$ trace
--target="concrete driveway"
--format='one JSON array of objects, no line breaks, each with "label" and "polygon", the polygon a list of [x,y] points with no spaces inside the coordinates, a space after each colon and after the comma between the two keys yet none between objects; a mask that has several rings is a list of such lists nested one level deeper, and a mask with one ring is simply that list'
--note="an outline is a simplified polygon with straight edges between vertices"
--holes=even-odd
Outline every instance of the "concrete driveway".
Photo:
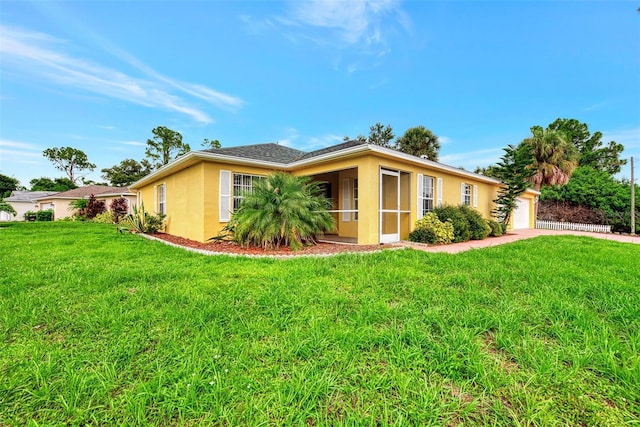
[{"label": "concrete driveway", "polygon": [[511,230],[507,234],[500,237],[490,237],[483,240],[473,241],[437,246],[430,246],[408,242],[402,242],[402,245],[427,252],[457,253],[473,249],[477,249],[509,243],[525,239],[546,235],[573,235],[582,236],[635,244],[640,244],[640,236],[621,235],[608,233],[600,233],[572,231],[544,230],[540,229],[525,229],[521,230]]}]

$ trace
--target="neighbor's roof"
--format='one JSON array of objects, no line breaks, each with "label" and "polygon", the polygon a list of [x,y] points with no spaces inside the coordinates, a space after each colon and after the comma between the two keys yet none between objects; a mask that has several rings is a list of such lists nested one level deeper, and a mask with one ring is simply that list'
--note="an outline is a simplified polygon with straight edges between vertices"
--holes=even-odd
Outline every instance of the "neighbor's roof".
[{"label": "neighbor's roof", "polygon": [[100,196],[107,195],[132,194],[128,187],[120,187],[96,185],[91,185],[70,190],[39,198],[39,200],[48,199],[68,198],[73,199],[85,198],[91,195]]},{"label": "neighbor's roof", "polygon": [[33,202],[37,199],[59,193],[55,191],[20,191],[16,190],[11,193],[10,197],[3,199],[8,202]]}]

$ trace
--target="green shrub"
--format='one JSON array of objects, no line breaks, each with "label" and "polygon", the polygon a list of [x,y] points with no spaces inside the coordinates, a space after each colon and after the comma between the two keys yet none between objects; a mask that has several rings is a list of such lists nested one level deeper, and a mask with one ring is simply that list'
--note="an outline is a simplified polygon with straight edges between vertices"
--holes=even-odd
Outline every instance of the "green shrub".
[{"label": "green shrub", "polygon": [[124,231],[128,231],[132,233],[154,233],[163,230],[165,215],[160,213],[153,215],[145,211],[143,202],[141,203],[139,208],[134,204],[132,208],[133,212],[120,220],[118,229],[120,232]]},{"label": "green shrub", "polygon": [[17,213],[13,207],[9,203],[2,200],[0,200],[0,211],[6,212],[15,216]]},{"label": "green shrub", "polygon": [[503,234],[502,224],[498,222],[493,220],[488,220],[488,224],[491,230],[489,236],[494,237],[499,237],[503,235],[504,233]]},{"label": "green shrub", "polygon": [[240,206],[232,216],[233,239],[241,245],[256,246],[266,249],[278,248],[283,245],[295,250],[307,244],[315,244],[317,234],[335,229],[334,219],[328,211],[331,202],[322,195],[319,181],[313,181],[308,177],[302,177],[280,172],[270,175],[265,179],[256,181],[251,192],[246,194]]},{"label": "green shrub", "polygon": [[455,243],[467,241],[471,239],[471,233],[468,221],[465,215],[458,207],[450,205],[445,205],[437,208],[433,211],[437,216],[439,220],[443,222],[450,221],[454,228],[454,235],[453,242]]},{"label": "green shrub", "polygon": [[416,228],[409,236],[409,240],[415,242],[435,244],[448,244],[452,242],[454,238],[454,225],[449,221],[443,222],[439,220],[437,215],[433,212],[429,212],[416,222]]},{"label": "green shrub", "polygon": [[81,199],[76,199],[69,202],[68,210],[75,211],[73,215],[74,220],[82,220],[86,219],[86,210],[89,202],[88,199],[80,198]]},{"label": "green shrub", "polygon": [[93,222],[100,223],[105,223],[110,224],[114,223],[114,218],[112,213],[108,211],[102,213],[100,213],[95,216],[92,220]]},{"label": "green shrub", "polygon": [[53,211],[54,210],[50,209],[49,210],[37,211],[36,214],[36,221],[53,221]]},{"label": "green shrub", "polygon": [[467,221],[469,226],[470,236],[471,240],[482,240],[486,238],[491,231],[491,229],[487,222],[483,217],[481,213],[474,209],[465,205],[461,205],[457,207],[462,213],[465,217]]},{"label": "green shrub", "polygon": [[437,239],[433,230],[420,229],[416,229],[410,233],[408,237],[409,241],[413,242],[422,243],[435,244]]}]

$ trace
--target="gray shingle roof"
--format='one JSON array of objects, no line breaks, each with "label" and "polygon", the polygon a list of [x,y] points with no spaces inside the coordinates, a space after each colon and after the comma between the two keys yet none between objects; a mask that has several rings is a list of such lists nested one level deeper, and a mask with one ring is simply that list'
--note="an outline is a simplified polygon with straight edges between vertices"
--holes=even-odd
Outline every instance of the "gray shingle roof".
[{"label": "gray shingle roof", "polygon": [[10,197],[3,199],[8,202],[32,202],[36,199],[43,197],[49,196],[57,193],[59,193],[55,191],[20,191],[16,190],[11,193]]},{"label": "gray shingle roof", "polygon": [[260,144],[230,147],[215,149],[208,149],[202,151],[218,154],[257,160],[261,160],[279,163],[289,163],[297,159],[306,154],[305,152],[294,149],[274,143],[268,143],[264,144]]},{"label": "gray shingle roof", "polygon": [[343,143],[327,147],[321,149],[306,153],[302,156],[295,160],[301,160],[315,157],[349,148],[361,145],[366,145],[367,143],[366,141],[352,140]]},{"label": "gray shingle roof", "polygon": [[213,149],[208,149],[203,151],[212,153],[257,160],[262,160],[285,164],[300,160],[311,158],[360,145],[368,144],[367,142],[354,140],[310,152],[306,152],[273,143],[260,144]]}]

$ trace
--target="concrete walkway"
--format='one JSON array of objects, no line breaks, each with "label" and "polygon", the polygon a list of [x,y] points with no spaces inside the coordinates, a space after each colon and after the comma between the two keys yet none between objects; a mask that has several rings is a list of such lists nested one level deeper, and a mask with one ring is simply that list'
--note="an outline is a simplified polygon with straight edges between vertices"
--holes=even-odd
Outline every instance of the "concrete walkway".
[{"label": "concrete walkway", "polygon": [[500,237],[490,237],[484,240],[456,243],[448,245],[430,246],[408,242],[402,242],[401,245],[426,252],[432,252],[457,253],[473,249],[477,249],[509,243],[525,239],[546,235],[573,235],[604,239],[627,243],[640,244],[640,236],[621,235],[615,234],[572,231],[544,230],[540,229],[526,229],[522,230],[511,230],[507,234]]}]

